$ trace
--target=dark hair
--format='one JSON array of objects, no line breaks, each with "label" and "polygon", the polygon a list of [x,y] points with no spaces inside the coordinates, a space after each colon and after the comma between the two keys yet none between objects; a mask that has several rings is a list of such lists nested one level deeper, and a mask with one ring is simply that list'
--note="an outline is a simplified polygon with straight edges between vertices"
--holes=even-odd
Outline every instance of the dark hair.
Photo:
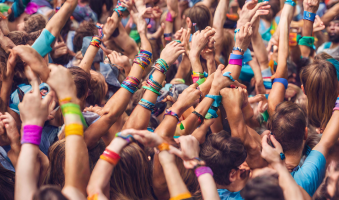
[{"label": "dark hair", "polygon": [[246,200],[263,200],[261,199],[270,200],[285,200],[282,188],[279,186],[278,175],[276,174],[274,175],[265,175],[256,177],[248,181],[244,188],[242,189],[240,193],[242,198]]},{"label": "dark hair", "polygon": [[[102,101],[103,101],[106,95],[106,85],[105,79],[102,74],[99,73],[91,70],[90,90],[90,92],[86,99],[86,102],[91,105],[95,105],[96,104],[100,106],[102,105]],[[101,76],[103,80],[100,80],[100,77],[97,76]],[[93,74],[94,73],[96,74]]]},{"label": "dark hair", "polygon": [[30,16],[25,20],[24,25],[24,31],[28,33],[34,32],[40,30],[41,30],[46,27],[47,21],[43,15],[39,14],[35,14]]},{"label": "dark hair", "polygon": [[1,199],[4,200],[14,200],[14,187],[15,173],[9,170],[8,170],[1,165],[1,162],[0,164],[0,193],[2,197]]},{"label": "dark hair", "polygon": [[67,69],[69,69],[72,75],[72,77],[75,83],[77,92],[77,97],[80,99],[86,97],[89,89],[89,85],[91,80],[91,78],[90,74],[83,70],[82,68],[78,67],[71,67]]},{"label": "dark hair", "polygon": [[246,159],[247,153],[243,144],[239,138],[231,137],[230,134],[225,131],[221,131],[218,133],[214,133],[209,135],[204,143],[201,148],[200,154],[200,158],[204,160],[207,166],[211,168],[214,174],[213,176],[216,183],[220,185],[228,185],[231,183],[229,179],[229,175],[232,169],[237,169]]},{"label": "dark hair", "polygon": [[268,123],[268,127],[277,140],[282,145],[284,152],[301,150],[300,149],[304,147],[302,146],[305,135],[305,129],[307,124],[306,121],[306,115],[302,109],[296,104],[290,101],[286,101],[281,103],[276,106],[276,111],[270,118]]},{"label": "dark hair", "polygon": [[50,184],[58,186],[61,188],[64,186],[65,182],[64,170],[65,164],[65,139],[56,142],[51,146],[50,147],[48,151],[49,165],[48,171],[45,180],[45,184]]},{"label": "dark hair", "polygon": [[93,36],[97,34],[97,30],[96,25],[91,21],[87,21],[85,20],[81,22],[78,29],[77,29],[75,34],[74,37],[73,42],[74,48],[74,52],[81,50],[83,41],[83,38],[87,36]]},{"label": "dark hair", "polygon": [[53,199],[60,200],[68,200],[62,193],[60,187],[53,185],[47,185],[40,187],[35,193],[32,200],[49,200]]},{"label": "dark hair", "polygon": [[[196,23],[196,25],[199,30],[203,30],[204,29],[208,26],[211,26],[212,24],[212,17],[210,11],[206,6],[202,5],[194,5],[189,11],[187,16],[185,17],[189,17],[192,23]],[[193,32],[193,27],[192,30]]]},{"label": "dark hair", "polygon": [[99,21],[102,15],[102,9],[103,5],[106,5],[106,9],[107,11],[111,10],[111,9],[113,6],[113,1],[111,0],[89,0],[89,5],[92,10],[97,14],[98,19]]}]

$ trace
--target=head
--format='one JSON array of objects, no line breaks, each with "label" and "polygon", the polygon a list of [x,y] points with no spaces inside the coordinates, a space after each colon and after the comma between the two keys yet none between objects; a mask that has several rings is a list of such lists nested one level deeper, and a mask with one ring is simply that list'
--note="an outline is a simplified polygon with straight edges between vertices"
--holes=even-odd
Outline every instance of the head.
[{"label": "head", "polygon": [[271,132],[279,142],[282,146],[285,153],[290,153],[299,152],[301,153],[304,145],[304,141],[307,137],[306,119],[306,115],[304,111],[296,104],[290,101],[286,101],[279,104],[276,108],[276,112],[271,116],[268,123],[268,127]]},{"label": "head", "polygon": [[279,1],[274,1],[270,0],[268,5],[270,5],[271,6],[269,10],[269,14],[267,15],[260,16],[264,19],[268,21],[272,21],[277,14],[280,10],[280,6]]},{"label": "head", "polygon": [[82,21],[75,33],[73,41],[74,49],[75,52],[80,51],[82,47],[83,39],[84,37],[89,36],[93,36],[97,34],[98,34],[97,28],[96,27],[94,23],[95,22],[89,21],[83,20],[85,21]]},{"label": "head", "polygon": [[41,30],[46,27],[47,22],[46,18],[43,15],[39,14],[34,14],[24,19],[24,21],[18,24],[18,31],[24,31],[27,33],[35,32],[36,31]]},{"label": "head", "polygon": [[50,146],[48,154],[49,162],[49,168],[46,175],[45,184],[49,184],[53,185],[58,186],[61,188],[64,186],[65,182],[64,170],[65,164],[65,139],[56,142],[51,146]]},{"label": "head", "polygon": [[[186,24],[190,23],[188,22],[195,23],[196,23],[196,25],[199,30],[203,30],[204,29],[208,26],[212,26],[212,17],[210,11],[206,6],[202,5],[196,5],[191,8],[190,8],[188,13],[186,17]],[[194,27],[192,27],[192,34],[194,31]]]},{"label": "head", "polygon": [[308,99],[307,112],[309,123],[314,126],[324,129],[330,118],[332,114],[332,108],[334,107],[338,94],[338,81],[335,68],[330,62],[316,59],[313,63],[303,68],[300,73],[300,78],[303,90]]},{"label": "head", "polygon": [[318,188],[313,197],[313,199],[318,200],[322,200],[339,199],[339,166],[338,162],[333,161],[328,165],[326,177],[324,179],[322,183]]},{"label": "head", "polygon": [[268,200],[285,200],[282,188],[279,185],[278,174],[274,174],[272,175],[264,175],[256,177],[248,181],[248,182],[241,192],[241,196],[246,200],[259,200],[263,199]]},{"label": "head", "polygon": [[72,75],[72,77],[75,83],[77,92],[77,98],[78,98],[83,102],[86,98],[89,90],[91,78],[90,74],[89,74],[81,68],[79,67],[70,67],[69,69]]},{"label": "head", "polygon": [[2,197],[3,200],[14,200],[14,187],[15,173],[5,168],[0,164],[0,193]]},{"label": "head", "polygon": [[101,18],[103,14],[109,11],[113,6],[113,1],[109,0],[89,0],[89,5],[93,11],[97,14],[99,20]]},{"label": "head", "polygon": [[339,43],[339,19],[337,18],[335,18],[335,19],[331,21],[327,27],[328,37],[329,35],[329,40],[334,43]]},{"label": "head", "polygon": [[152,179],[151,166],[147,156],[144,150],[136,143],[130,143],[121,151],[120,156],[121,158],[115,168],[114,168],[110,183],[110,189],[111,199],[154,199],[152,195]]},{"label": "head", "polygon": [[43,185],[45,186],[41,186],[35,193],[33,197],[33,200],[53,200],[51,199],[60,200],[67,200],[67,198],[62,194],[61,189],[60,187],[52,185]]},{"label": "head", "polygon": [[204,160],[207,166],[211,168],[214,174],[213,176],[215,181],[217,185],[227,186],[234,183],[235,184],[239,183],[244,185],[247,180],[249,176],[248,171],[245,171],[239,168],[241,164],[245,162],[247,155],[247,153],[243,144],[239,138],[231,137],[230,134],[225,131],[220,131],[222,132],[212,134],[208,136],[206,140],[203,144],[201,148],[200,154],[200,158]]},{"label": "head", "polygon": [[90,92],[86,100],[90,105],[96,105],[94,104],[101,105],[102,105],[104,99],[108,91],[108,86],[106,82],[105,78],[102,74],[97,72],[93,70],[90,71],[91,75],[90,88]]}]

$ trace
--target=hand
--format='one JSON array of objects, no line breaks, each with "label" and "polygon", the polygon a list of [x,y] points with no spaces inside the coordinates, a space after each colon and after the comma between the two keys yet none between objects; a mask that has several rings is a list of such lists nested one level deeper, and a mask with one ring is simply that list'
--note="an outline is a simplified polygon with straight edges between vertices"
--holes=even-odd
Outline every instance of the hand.
[{"label": "hand", "polygon": [[103,108],[96,105],[93,107],[94,106],[86,107],[84,110],[84,112],[89,111],[87,112],[92,112],[97,114],[100,115]]},{"label": "hand", "polygon": [[237,23],[237,28],[239,28],[243,26],[248,22],[250,22],[253,17],[256,13],[256,11],[260,9],[261,10],[268,10],[270,7],[270,5],[266,5],[269,3],[267,2],[265,2],[257,3],[257,0],[253,0],[246,3],[241,10],[240,15],[240,17]]},{"label": "hand", "polygon": [[177,113],[179,116],[186,110],[190,107],[197,103],[200,98],[202,94],[198,89],[196,89],[198,86],[198,84],[194,83],[183,91],[179,96],[177,102],[173,104],[172,109],[171,108],[168,110],[172,110],[172,111]]},{"label": "hand", "polygon": [[59,36],[59,37],[56,41],[53,47],[53,49],[51,53],[51,57],[54,59],[58,58],[64,55],[68,54],[68,50],[67,46],[63,40],[61,36]]},{"label": "hand", "polygon": [[76,87],[73,79],[71,74],[69,70],[61,65],[49,64],[50,75],[47,81],[46,82],[56,93],[59,99],[63,99],[71,96],[72,102],[77,103],[78,100],[76,96]]},{"label": "hand", "polygon": [[188,29],[187,30],[185,29],[184,28],[180,38],[181,41],[184,45],[186,55],[188,56],[190,52],[189,42],[191,30],[191,26],[192,24],[191,22],[188,26]]},{"label": "hand", "polygon": [[175,155],[170,153],[167,151],[163,151],[159,153],[159,162],[160,162],[162,166],[164,166],[168,164],[174,164],[175,167],[178,167],[175,164]]},{"label": "hand", "polygon": [[3,34],[6,36],[10,33],[8,26],[8,21],[3,19],[0,17],[0,28]]},{"label": "hand", "polygon": [[325,29],[325,26],[321,19],[318,15],[316,15],[315,20],[313,26],[313,32],[316,32],[321,31]]},{"label": "hand", "polygon": [[6,80],[12,80],[14,76],[14,71],[15,73],[14,69],[17,62],[17,58],[18,56],[15,50],[10,50],[10,54],[8,58],[6,71],[7,72],[3,73],[3,79]]},{"label": "hand", "polygon": [[186,135],[188,136],[182,136],[175,140],[178,143],[180,143],[180,150],[172,146],[170,146],[170,153],[174,154],[184,160],[184,166],[187,168],[193,168],[194,166],[195,165],[192,166],[193,163],[189,161],[195,158],[199,157],[200,148],[199,146],[199,142],[195,137],[191,135]]},{"label": "hand", "polygon": [[108,17],[106,23],[103,27],[102,32],[103,30],[104,38],[103,36],[102,41],[107,41],[111,36],[117,27],[118,23],[117,21],[114,21],[113,17]]},{"label": "hand", "polygon": [[160,58],[164,59],[168,65],[169,66],[171,66],[179,56],[180,55],[185,52],[184,44],[176,42],[177,41],[173,41],[171,42],[165,46],[161,53]]},{"label": "hand", "polygon": [[[126,68],[130,68],[131,66],[130,62],[128,57],[124,55],[120,55],[118,52],[110,50],[107,49],[102,46],[101,46],[104,52],[107,56],[112,64],[114,64],[118,66],[119,67],[117,68],[122,67],[122,69]],[[121,70],[120,68],[119,70]]]},{"label": "hand", "polygon": [[152,8],[152,12],[154,20],[155,19],[159,19],[161,17],[162,11],[158,6],[156,6]]},{"label": "hand", "polygon": [[137,29],[139,34],[146,34],[147,32],[147,24],[145,18],[148,18],[143,16],[139,13],[137,13],[132,10],[131,9],[130,14],[133,18],[133,20],[137,25]]},{"label": "hand", "polygon": [[245,25],[241,27],[239,32],[237,33],[236,34],[236,38],[235,47],[239,47],[240,48],[244,51],[248,48],[248,44],[249,45],[251,41],[251,37],[253,33],[251,23],[247,22]]},{"label": "hand", "polygon": [[[0,44],[1,48],[3,48],[7,54],[8,52],[9,54],[9,50],[16,46],[13,42],[12,40],[5,36],[6,35],[8,35],[9,31],[7,33],[1,29],[0,31]],[[2,22],[7,20],[5,20],[1,20],[0,25],[1,26],[5,22]],[[1,27],[0,27],[1,28],[3,27]]]},{"label": "hand", "polygon": [[7,137],[11,144],[14,144],[19,142],[20,136],[18,128],[16,123],[13,117],[7,112],[5,114],[1,114],[0,112],[0,119],[2,122],[5,128]]},{"label": "hand", "polygon": [[22,61],[26,63],[32,69],[34,73],[38,74],[42,81],[44,82],[48,79],[50,70],[49,70],[46,62],[41,56],[38,52],[28,45],[20,45],[13,48],[13,50],[15,50]]},{"label": "hand", "polygon": [[208,44],[206,46],[201,52],[201,54],[202,58],[203,58],[208,61],[214,61],[215,59],[215,40],[212,36],[209,40]]},{"label": "hand", "polygon": [[304,10],[312,13],[316,13],[318,9],[320,1],[321,0],[304,0],[303,3]]},{"label": "hand", "polygon": [[258,34],[259,24],[260,20],[260,16],[268,15],[269,14],[269,10],[257,10],[254,16],[251,20],[250,22],[251,22],[253,30],[253,34]]},{"label": "hand", "polygon": [[259,102],[258,106],[258,110],[261,114],[262,113],[266,111],[268,107],[268,103],[266,102],[268,102],[264,94],[257,94],[256,96],[248,98],[248,103],[250,103],[250,104]]},{"label": "hand", "polygon": [[198,57],[200,54],[203,48],[207,45],[211,38],[212,37],[214,36],[215,32],[215,30],[210,27],[206,27],[204,30],[195,32],[192,37],[191,45],[190,58],[193,57]]},{"label": "hand", "polygon": [[235,108],[239,108],[241,109],[246,101],[244,95],[245,97],[245,91],[243,91],[247,89],[242,89],[240,86],[238,89],[226,88],[225,88],[220,91],[220,95],[221,94],[223,99],[225,99],[228,103],[230,105]]},{"label": "hand", "polygon": [[[261,155],[269,164],[273,164],[282,163],[282,161],[280,157],[280,153],[284,152],[280,144],[275,138],[273,135],[264,135],[262,139],[262,151]],[[267,141],[268,137],[270,139],[275,148],[271,147],[268,143]]]},{"label": "hand", "polygon": [[134,130],[134,136],[133,134],[134,139],[138,141],[146,146],[151,147],[156,147],[163,143],[164,142],[163,138],[161,138],[158,134],[154,133],[144,130]]},{"label": "hand", "polygon": [[173,36],[175,40],[180,40],[182,36],[184,28],[183,30],[182,26],[181,29],[176,32]]},{"label": "hand", "polygon": [[[37,125],[43,127],[45,122],[46,121],[49,114],[52,110],[53,108],[50,107],[50,103],[52,102],[52,97],[50,93],[47,94],[44,99],[41,99],[41,97],[38,80],[32,82],[32,91],[24,95],[23,100],[21,103],[19,103],[18,107],[20,111],[20,117],[22,122],[22,126],[29,125]],[[62,76],[61,74],[58,74],[58,76]],[[59,78],[62,79],[61,77]]]}]

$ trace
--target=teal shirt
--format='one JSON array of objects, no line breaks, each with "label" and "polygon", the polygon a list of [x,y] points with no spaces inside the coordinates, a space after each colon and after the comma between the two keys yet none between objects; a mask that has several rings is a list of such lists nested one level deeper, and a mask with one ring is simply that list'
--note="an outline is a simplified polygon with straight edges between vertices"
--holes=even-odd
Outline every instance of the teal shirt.
[{"label": "teal shirt", "polygon": [[220,198],[220,200],[243,200],[243,199],[240,194],[240,191],[236,192],[231,192],[226,189],[218,189],[218,193]]}]

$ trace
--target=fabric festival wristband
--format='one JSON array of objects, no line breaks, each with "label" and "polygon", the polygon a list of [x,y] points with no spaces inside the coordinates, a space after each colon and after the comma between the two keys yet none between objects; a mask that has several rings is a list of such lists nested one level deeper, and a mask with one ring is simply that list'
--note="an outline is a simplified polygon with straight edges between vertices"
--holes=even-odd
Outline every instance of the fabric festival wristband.
[{"label": "fabric festival wristband", "polygon": [[207,94],[205,97],[213,99],[214,101],[212,104],[212,106],[217,107],[219,107],[221,103],[222,97],[221,95],[213,95]]},{"label": "fabric festival wristband", "polygon": [[21,144],[28,143],[33,144],[39,146],[41,141],[41,136],[43,127],[36,125],[25,125],[23,128],[23,136],[21,140]]},{"label": "fabric festival wristband", "polygon": [[205,119],[208,119],[217,118],[218,116],[216,111],[210,108],[209,109],[206,115],[205,114]]},{"label": "fabric festival wristband", "polygon": [[66,125],[65,128],[65,137],[72,135],[76,135],[83,136],[83,126],[79,124],[68,124],[70,125]]},{"label": "fabric festival wristband", "polygon": [[47,29],[43,29],[42,33],[40,35],[37,40],[36,40],[32,46],[33,50],[34,49],[43,57],[45,56],[52,51],[52,49],[51,45],[54,41],[55,40],[55,36],[52,35]]},{"label": "fabric festival wristband", "polygon": [[316,14],[315,13],[307,12],[309,11],[304,11],[303,15],[303,19],[308,20],[314,22]]},{"label": "fabric festival wristband", "polygon": [[267,110],[263,113],[261,113],[262,117],[263,117],[263,121],[266,122],[268,121],[269,117],[268,111]]},{"label": "fabric festival wristband", "polygon": [[176,115],[176,113],[172,111],[167,109],[165,112],[164,117],[167,115],[174,116],[179,122],[179,117],[177,113]]},{"label": "fabric festival wristband", "polygon": [[169,145],[168,143],[163,143],[161,144],[157,147],[160,152],[162,151],[166,151],[170,150]]},{"label": "fabric festival wristband", "polygon": [[288,81],[284,78],[276,78],[273,80],[273,84],[276,82],[282,83],[284,86],[286,90],[288,86]]},{"label": "fabric festival wristband", "polygon": [[195,111],[191,112],[196,115],[198,117],[198,121],[201,125],[203,123],[204,119],[204,117],[199,113]]},{"label": "fabric festival wristband", "polygon": [[234,82],[235,81],[233,77],[231,76],[231,72],[226,72],[222,75],[226,77],[227,77],[232,81]]},{"label": "fabric festival wristband", "polygon": [[231,59],[243,59],[244,56],[243,55],[235,54],[231,53],[230,58]]},{"label": "fabric festival wristband", "polygon": [[202,174],[209,173],[213,178],[213,172],[210,167],[205,166],[201,166],[195,169],[195,174],[198,179],[200,177],[198,176],[204,175]]},{"label": "fabric festival wristband", "polygon": [[230,59],[229,62],[229,64],[238,65],[238,66],[242,66],[242,59]]},{"label": "fabric festival wristband", "polygon": [[301,45],[306,46],[312,48],[313,48],[314,42],[314,40],[315,42],[314,37],[310,36],[305,36],[299,39],[301,40],[298,41],[298,45]]},{"label": "fabric festival wristband", "polygon": [[84,127],[86,128],[88,127],[86,122],[80,110],[80,106],[77,104],[71,103],[68,103],[61,105],[62,114],[64,115],[68,113],[66,112],[71,112],[75,114],[78,114],[80,117]]},{"label": "fabric festival wristband", "polygon": [[288,4],[294,7],[296,4],[294,1],[290,0],[286,0],[285,3],[286,4]]},{"label": "fabric festival wristband", "polygon": [[186,193],[184,193],[174,197],[171,197],[170,200],[182,200],[187,199],[192,197],[190,193],[188,192]]},{"label": "fabric festival wristband", "polygon": [[196,82],[199,86],[205,82],[206,80],[206,78],[201,78],[203,79],[200,79]]}]

